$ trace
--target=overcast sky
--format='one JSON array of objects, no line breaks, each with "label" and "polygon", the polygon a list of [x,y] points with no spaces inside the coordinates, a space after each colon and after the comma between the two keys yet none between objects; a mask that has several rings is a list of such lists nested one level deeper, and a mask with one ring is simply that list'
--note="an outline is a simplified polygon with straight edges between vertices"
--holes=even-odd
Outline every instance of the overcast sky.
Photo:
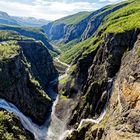
[{"label": "overcast sky", "polygon": [[33,17],[45,19],[50,20],[55,20],[68,15],[76,13],[82,11],[93,11],[105,5],[116,3],[121,1],[123,0],[0,0],[0,10],[3,11],[7,12],[8,14],[16,16]]}]

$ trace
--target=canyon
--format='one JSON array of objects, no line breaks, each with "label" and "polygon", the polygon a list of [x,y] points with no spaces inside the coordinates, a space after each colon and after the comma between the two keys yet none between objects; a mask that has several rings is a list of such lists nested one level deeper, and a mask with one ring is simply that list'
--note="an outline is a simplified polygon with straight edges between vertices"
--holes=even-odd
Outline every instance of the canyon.
[{"label": "canyon", "polygon": [[2,18],[9,18],[10,22],[6,25],[0,24],[0,138],[3,140],[9,140],[13,139],[22,140],[107,140],[140,140],[140,21],[140,0],[128,0],[113,5],[109,5],[92,12],[82,12],[48,23],[42,26],[41,22],[41,28],[35,27],[33,22],[33,27],[26,27],[17,25],[17,22],[6,14],[2,13]]}]

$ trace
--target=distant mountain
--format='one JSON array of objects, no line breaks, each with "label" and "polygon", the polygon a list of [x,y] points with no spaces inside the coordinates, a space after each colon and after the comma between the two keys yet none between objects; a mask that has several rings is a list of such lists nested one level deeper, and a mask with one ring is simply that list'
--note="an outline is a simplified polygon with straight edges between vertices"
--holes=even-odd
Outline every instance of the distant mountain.
[{"label": "distant mountain", "polygon": [[28,26],[36,27],[40,27],[49,23],[49,21],[42,19],[37,19],[33,17],[21,17],[11,16],[5,12],[1,11],[0,12],[0,24],[13,25]]},{"label": "distant mountain", "polygon": [[15,20],[5,12],[0,11],[0,24],[14,25],[18,25],[17,21]]},{"label": "distant mountain", "polygon": [[17,21],[19,25],[26,26],[39,27],[49,23],[51,21],[49,21],[42,19],[37,19],[33,17],[19,17],[13,16],[12,18]]}]

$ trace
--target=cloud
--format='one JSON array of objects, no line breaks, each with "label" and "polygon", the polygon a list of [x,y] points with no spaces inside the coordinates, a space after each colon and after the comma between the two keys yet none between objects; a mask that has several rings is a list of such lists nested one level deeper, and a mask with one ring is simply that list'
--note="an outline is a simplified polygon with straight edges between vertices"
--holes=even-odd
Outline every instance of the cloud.
[{"label": "cloud", "polygon": [[0,0],[0,4],[1,6],[0,10],[5,11],[12,15],[21,16],[31,17],[42,18],[49,20],[54,20],[68,15],[73,14],[77,12],[84,11],[93,11],[103,6],[102,2],[116,2],[116,0],[94,0],[97,2],[92,2],[89,0],[85,1],[85,0],[78,1],[80,0],[19,0],[10,0],[4,1],[6,0]]}]

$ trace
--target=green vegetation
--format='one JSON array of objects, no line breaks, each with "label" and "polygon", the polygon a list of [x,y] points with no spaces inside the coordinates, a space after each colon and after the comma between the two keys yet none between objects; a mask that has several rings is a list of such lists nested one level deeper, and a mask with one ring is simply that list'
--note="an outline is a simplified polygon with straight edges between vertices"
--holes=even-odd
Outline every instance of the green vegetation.
[{"label": "green vegetation", "polygon": [[65,96],[61,95],[60,95],[60,100],[64,100],[62,101],[67,100],[69,99]]},{"label": "green vegetation", "polygon": [[137,54],[140,58],[140,48],[138,48],[137,50]]},{"label": "green vegetation", "polygon": [[50,102],[51,100],[51,99],[43,89],[39,82],[40,81],[37,81],[30,73],[29,77],[30,75],[30,79],[31,83],[35,85],[36,87],[36,88],[41,96],[49,100]]},{"label": "green vegetation", "polygon": [[79,55],[77,54],[80,54],[83,50],[85,48],[91,44],[89,43],[91,40],[91,38],[90,38],[86,40],[77,44],[72,47],[70,47],[72,48],[61,55],[60,60],[66,63],[70,64],[75,57]]},{"label": "green vegetation", "polygon": [[5,30],[0,30],[0,41],[4,41],[13,40],[34,40],[31,38],[29,38],[21,35],[15,31]]},{"label": "green vegetation", "polygon": [[17,42],[11,41],[13,42],[1,43],[0,46],[0,62],[3,61],[7,60],[12,57],[16,56],[19,52],[20,47],[15,43]]},{"label": "green vegetation", "polygon": [[[92,37],[75,45],[76,44],[67,44],[63,46],[66,47],[68,46],[68,50],[66,49],[65,48],[66,52],[61,55],[60,60],[66,63],[68,63],[70,64],[74,58],[75,58],[79,55],[82,55],[79,57],[85,57],[90,53],[96,50],[104,41],[104,36],[109,33],[121,33],[132,30],[138,28],[140,28],[140,2],[139,0],[133,1],[135,0],[131,0],[127,1],[128,5],[114,12],[113,12],[106,17],[104,18],[104,22],[97,32],[98,32],[97,36]],[[107,7],[104,12],[124,3],[124,2],[118,4],[110,6]],[[101,14],[100,12],[98,15]]]},{"label": "green vegetation", "polygon": [[75,58],[80,54],[82,55],[79,57],[85,57],[90,53],[96,50],[101,43],[103,43],[103,40],[99,38],[101,37],[97,38],[95,35],[92,39],[92,37],[87,39],[88,40],[85,40],[77,44],[72,47],[70,47],[72,48],[61,55],[60,60],[66,63],[70,64],[74,58]]},{"label": "green vegetation", "polygon": [[39,28],[30,27],[26,26],[28,27],[24,26],[21,26],[9,25],[0,24],[0,29],[7,30],[13,30],[18,32],[23,31],[25,31],[39,34],[44,34],[46,36],[42,29],[42,28],[37,27]]},{"label": "green vegetation", "polygon": [[36,40],[42,41],[48,49],[52,50],[53,52],[53,47],[48,43],[48,39],[47,36],[42,29],[42,28],[25,27],[21,26],[16,26],[4,25],[0,25],[0,30],[5,30],[14,31],[21,35],[26,37],[28,38],[32,38]]},{"label": "green vegetation", "polygon": [[59,84],[63,85],[66,84],[67,81],[70,80],[69,76],[67,76],[65,77],[59,81]]},{"label": "green vegetation", "polygon": [[2,111],[1,109],[0,114],[0,136],[1,140],[15,140],[13,139],[24,140],[31,139],[31,137],[30,136],[26,136],[28,135],[26,131],[22,128],[20,123],[16,117],[12,114],[5,111]]},{"label": "green vegetation", "polygon": [[76,65],[72,65],[69,69],[67,73],[67,74],[71,75],[73,71],[75,71],[77,67],[76,66],[78,65],[74,64]]},{"label": "green vegetation", "polygon": [[112,13],[104,19],[104,25],[100,28],[99,32],[103,32],[106,31],[106,33],[122,33],[127,31],[132,30],[136,28],[140,28],[140,15],[139,17],[140,13],[140,1],[136,0],[137,1],[131,1],[129,2],[133,2],[127,5],[127,6],[120,9]]},{"label": "green vegetation", "polygon": [[59,49],[63,52],[65,52],[69,50],[75,45],[79,42],[77,40],[73,40],[71,41],[66,44],[60,44],[59,47],[60,45]]},{"label": "green vegetation", "polygon": [[92,12],[79,12],[79,13],[65,17],[58,20],[54,21],[54,24],[58,24],[62,23],[68,25],[77,24],[78,23],[90,15]]}]

